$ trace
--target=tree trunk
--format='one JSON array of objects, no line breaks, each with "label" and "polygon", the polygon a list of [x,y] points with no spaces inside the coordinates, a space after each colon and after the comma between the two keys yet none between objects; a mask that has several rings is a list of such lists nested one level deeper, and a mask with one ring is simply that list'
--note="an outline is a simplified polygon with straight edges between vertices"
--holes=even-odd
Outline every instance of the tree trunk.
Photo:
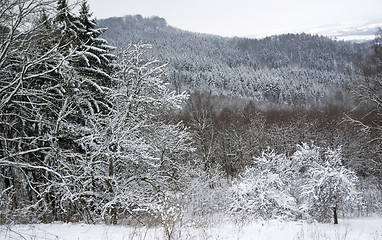
[{"label": "tree trunk", "polygon": [[333,216],[334,224],[338,224],[337,209],[337,207],[333,207]]}]

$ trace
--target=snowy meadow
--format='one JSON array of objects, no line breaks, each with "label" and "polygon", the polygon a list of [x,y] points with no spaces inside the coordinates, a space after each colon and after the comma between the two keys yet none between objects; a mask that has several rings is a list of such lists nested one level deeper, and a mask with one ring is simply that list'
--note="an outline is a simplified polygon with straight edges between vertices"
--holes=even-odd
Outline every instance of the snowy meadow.
[{"label": "snowy meadow", "polygon": [[206,226],[195,227],[189,226],[183,226],[175,231],[171,238],[166,235],[163,228],[150,227],[152,228],[142,227],[103,225],[92,225],[76,223],[59,223],[43,224],[0,226],[0,238],[6,240],[23,240],[27,239],[46,240],[121,240],[125,239],[134,240],[189,239],[232,240],[236,239],[245,240],[276,240],[280,239],[291,240],[378,240],[382,239],[382,217],[371,217],[369,218],[340,219],[341,224],[337,225],[317,223],[310,223],[303,221],[288,222],[275,220],[265,221],[257,221],[246,224],[239,223],[235,223],[225,220]]}]

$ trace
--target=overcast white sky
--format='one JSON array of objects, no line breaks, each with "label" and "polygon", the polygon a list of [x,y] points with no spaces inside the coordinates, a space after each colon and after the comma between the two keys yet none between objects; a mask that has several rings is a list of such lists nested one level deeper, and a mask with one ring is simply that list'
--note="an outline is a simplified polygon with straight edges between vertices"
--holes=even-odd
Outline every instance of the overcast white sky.
[{"label": "overcast white sky", "polygon": [[115,16],[119,16],[140,14],[145,17],[155,16],[164,17],[169,25],[189,31],[207,33],[225,36],[270,35],[291,32],[311,32],[311,30],[318,26],[337,24],[349,24],[365,22],[377,19],[382,19],[382,0],[260,0],[157,0],[88,0],[91,10],[96,18],[105,18]]}]

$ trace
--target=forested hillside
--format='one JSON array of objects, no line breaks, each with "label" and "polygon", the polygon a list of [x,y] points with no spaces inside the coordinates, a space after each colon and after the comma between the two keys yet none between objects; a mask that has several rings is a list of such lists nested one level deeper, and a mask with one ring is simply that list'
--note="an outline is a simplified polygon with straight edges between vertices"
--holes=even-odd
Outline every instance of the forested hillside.
[{"label": "forested hillside", "polygon": [[315,36],[307,34],[291,34],[269,37],[263,39],[225,38],[217,36],[187,32],[168,26],[165,20],[159,17],[145,18],[138,15],[100,20],[99,26],[109,28],[102,36],[117,47],[136,42],[150,43],[153,47],[152,55],[168,65],[166,69],[168,80],[177,91],[188,89],[208,89],[215,93],[227,95],[233,95],[271,102],[296,105],[307,104],[323,104],[349,101],[346,91],[356,78],[355,74],[356,68],[354,64],[356,59],[365,54],[365,45],[333,40],[322,36]]}]

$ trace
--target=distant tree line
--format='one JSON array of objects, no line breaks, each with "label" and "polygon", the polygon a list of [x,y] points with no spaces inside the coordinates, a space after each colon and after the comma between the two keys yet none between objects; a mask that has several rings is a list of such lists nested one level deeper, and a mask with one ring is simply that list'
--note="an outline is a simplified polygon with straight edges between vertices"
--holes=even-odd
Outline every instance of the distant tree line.
[{"label": "distant tree line", "polygon": [[230,38],[188,32],[168,26],[164,19],[158,17],[146,18],[138,15],[100,20],[100,26],[110,28],[102,36],[117,47],[123,46],[127,42],[141,42],[153,44],[152,55],[169,65],[166,69],[168,81],[176,91],[187,90],[209,89],[215,94],[234,96],[248,97],[252,99],[292,105],[316,105],[337,102],[344,104],[349,102],[349,89],[359,78],[359,72],[354,63],[356,59],[364,59],[370,52],[365,44],[358,44],[330,39],[326,37],[308,34],[288,34],[260,39]]}]

